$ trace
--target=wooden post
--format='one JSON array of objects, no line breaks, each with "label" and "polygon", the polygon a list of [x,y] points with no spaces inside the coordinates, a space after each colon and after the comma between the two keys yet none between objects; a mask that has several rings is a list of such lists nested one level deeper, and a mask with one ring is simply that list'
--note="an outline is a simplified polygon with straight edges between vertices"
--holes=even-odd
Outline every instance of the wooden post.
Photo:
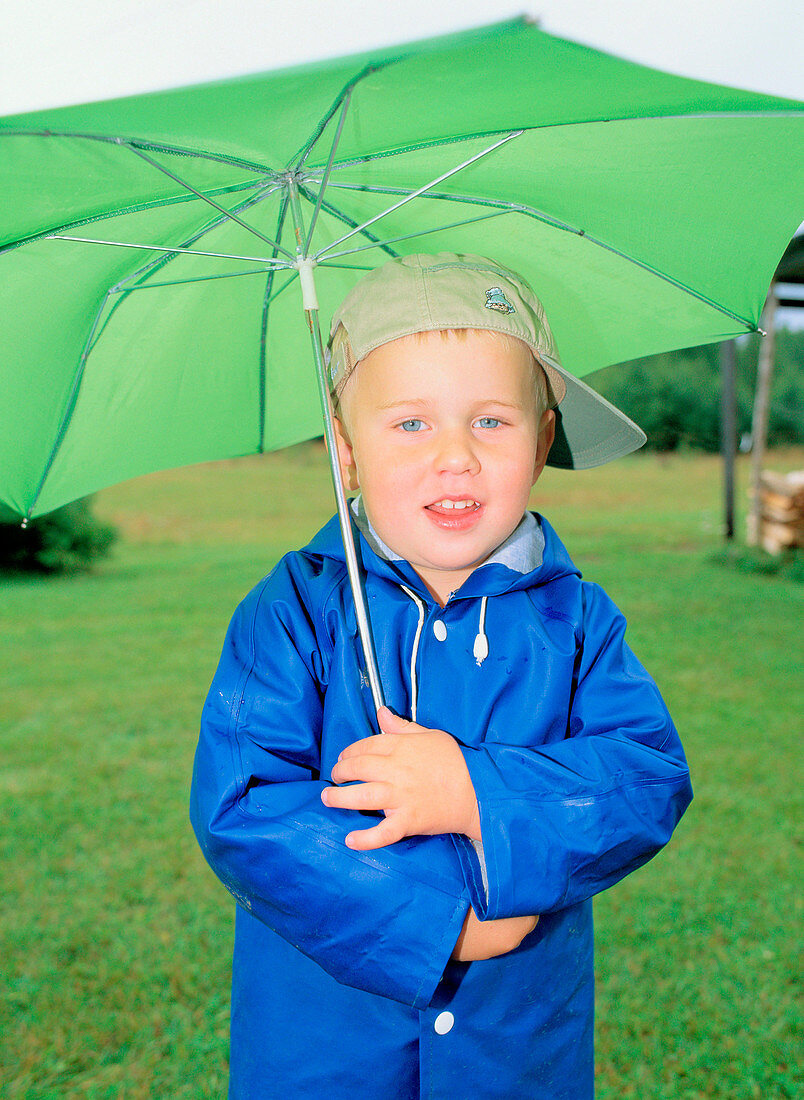
[{"label": "wooden post", "polygon": [[721,449],[724,465],[724,506],[725,536],[727,541],[733,540],[735,531],[734,514],[734,493],[736,438],[736,404],[735,387],[736,349],[734,339],[721,344],[720,352],[721,366]]},{"label": "wooden post", "polygon": [[761,513],[762,509],[760,485],[767,440],[768,407],[775,352],[775,320],[777,301],[774,282],[772,283],[766,301],[763,313],[762,326],[766,334],[760,345],[758,360],[757,375],[752,424],[752,451],[750,485],[751,495],[751,506],[747,527],[747,541],[749,545],[761,545]]}]

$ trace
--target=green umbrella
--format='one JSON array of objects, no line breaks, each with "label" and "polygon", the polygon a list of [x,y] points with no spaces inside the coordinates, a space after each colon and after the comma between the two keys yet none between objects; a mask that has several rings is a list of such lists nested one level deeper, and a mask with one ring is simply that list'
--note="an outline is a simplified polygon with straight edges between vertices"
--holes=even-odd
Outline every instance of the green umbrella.
[{"label": "green umbrella", "polygon": [[[579,377],[613,362],[754,331],[775,265],[801,219],[803,119],[800,103],[666,75],[548,35],[521,20],[385,51],[222,82],[0,119],[0,394],[0,503],[20,516],[32,517],[103,486],[156,469],[274,449],[321,433],[318,388],[323,387],[317,305],[327,318],[361,272],[394,255],[442,250],[485,254],[526,275],[543,301],[565,366]],[[319,375],[309,367],[311,335]]]}]

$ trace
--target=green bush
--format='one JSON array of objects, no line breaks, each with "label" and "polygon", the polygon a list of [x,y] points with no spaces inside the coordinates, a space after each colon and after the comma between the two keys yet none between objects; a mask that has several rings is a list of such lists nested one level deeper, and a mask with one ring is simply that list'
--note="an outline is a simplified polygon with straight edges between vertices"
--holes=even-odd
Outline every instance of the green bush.
[{"label": "green bush", "polygon": [[117,535],[115,528],[92,515],[88,499],[84,499],[67,505],[51,513],[31,520],[24,529],[18,519],[0,521],[0,570],[8,572],[70,573],[88,569],[92,562],[107,555]]},{"label": "green bush", "polygon": [[804,585],[804,555],[796,548],[786,549],[777,554],[771,554],[760,548],[730,545],[719,549],[711,554],[708,560],[715,565],[732,569],[738,572],[768,577],[774,577]]},{"label": "green bush", "polygon": [[[606,368],[589,378],[590,384],[640,425],[648,436],[647,450],[672,451],[685,447],[714,452],[720,448],[720,414],[721,386],[720,346],[706,345],[701,347],[672,352]],[[776,351],[769,406],[768,447],[804,444],[804,332],[782,329],[776,333]],[[736,386],[737,410],[737,438],[750,434],[760,336],[738,340]]]}]

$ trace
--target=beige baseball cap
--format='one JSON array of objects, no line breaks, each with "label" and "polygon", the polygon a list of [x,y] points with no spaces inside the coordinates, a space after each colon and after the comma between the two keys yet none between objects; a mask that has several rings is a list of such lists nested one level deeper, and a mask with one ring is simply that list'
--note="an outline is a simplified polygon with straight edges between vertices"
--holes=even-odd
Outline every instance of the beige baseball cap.
[{"label": "beige baseball cap", "polygon": [[[542,304],[522,277],[485,257],[442,253],[433,255],[419,254],[394,259],[366,274],[347,295],[332,319],[328,349],[328,367],[332,391],[338,391],[358,362],[381,345],[412,333],[451,329],[476,329],[502,333],[518,338],[530,348],[547,377],[549,403],[556,411],[556,436],[547,459],[548,466],[579,469],[598,466],[642,447],[647,437],[635,423],[579,379],[563,369]],[[337,330],[343,330],[333,345]]]}]

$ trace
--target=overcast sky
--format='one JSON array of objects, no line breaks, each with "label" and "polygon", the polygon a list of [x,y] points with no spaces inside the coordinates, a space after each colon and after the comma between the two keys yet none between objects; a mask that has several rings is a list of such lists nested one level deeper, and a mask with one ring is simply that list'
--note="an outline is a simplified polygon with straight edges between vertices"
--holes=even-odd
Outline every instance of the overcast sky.
[{"label": "overcast sky", "polygon": [[543,29],[667,71],[804,100],[804,4],[799,0],[529,0],[511,3],[498,0],[238,0],[4,0],[0,43],[0,114],[74,103],[276,68],[504,20],[524,13],[539,19]]}]

